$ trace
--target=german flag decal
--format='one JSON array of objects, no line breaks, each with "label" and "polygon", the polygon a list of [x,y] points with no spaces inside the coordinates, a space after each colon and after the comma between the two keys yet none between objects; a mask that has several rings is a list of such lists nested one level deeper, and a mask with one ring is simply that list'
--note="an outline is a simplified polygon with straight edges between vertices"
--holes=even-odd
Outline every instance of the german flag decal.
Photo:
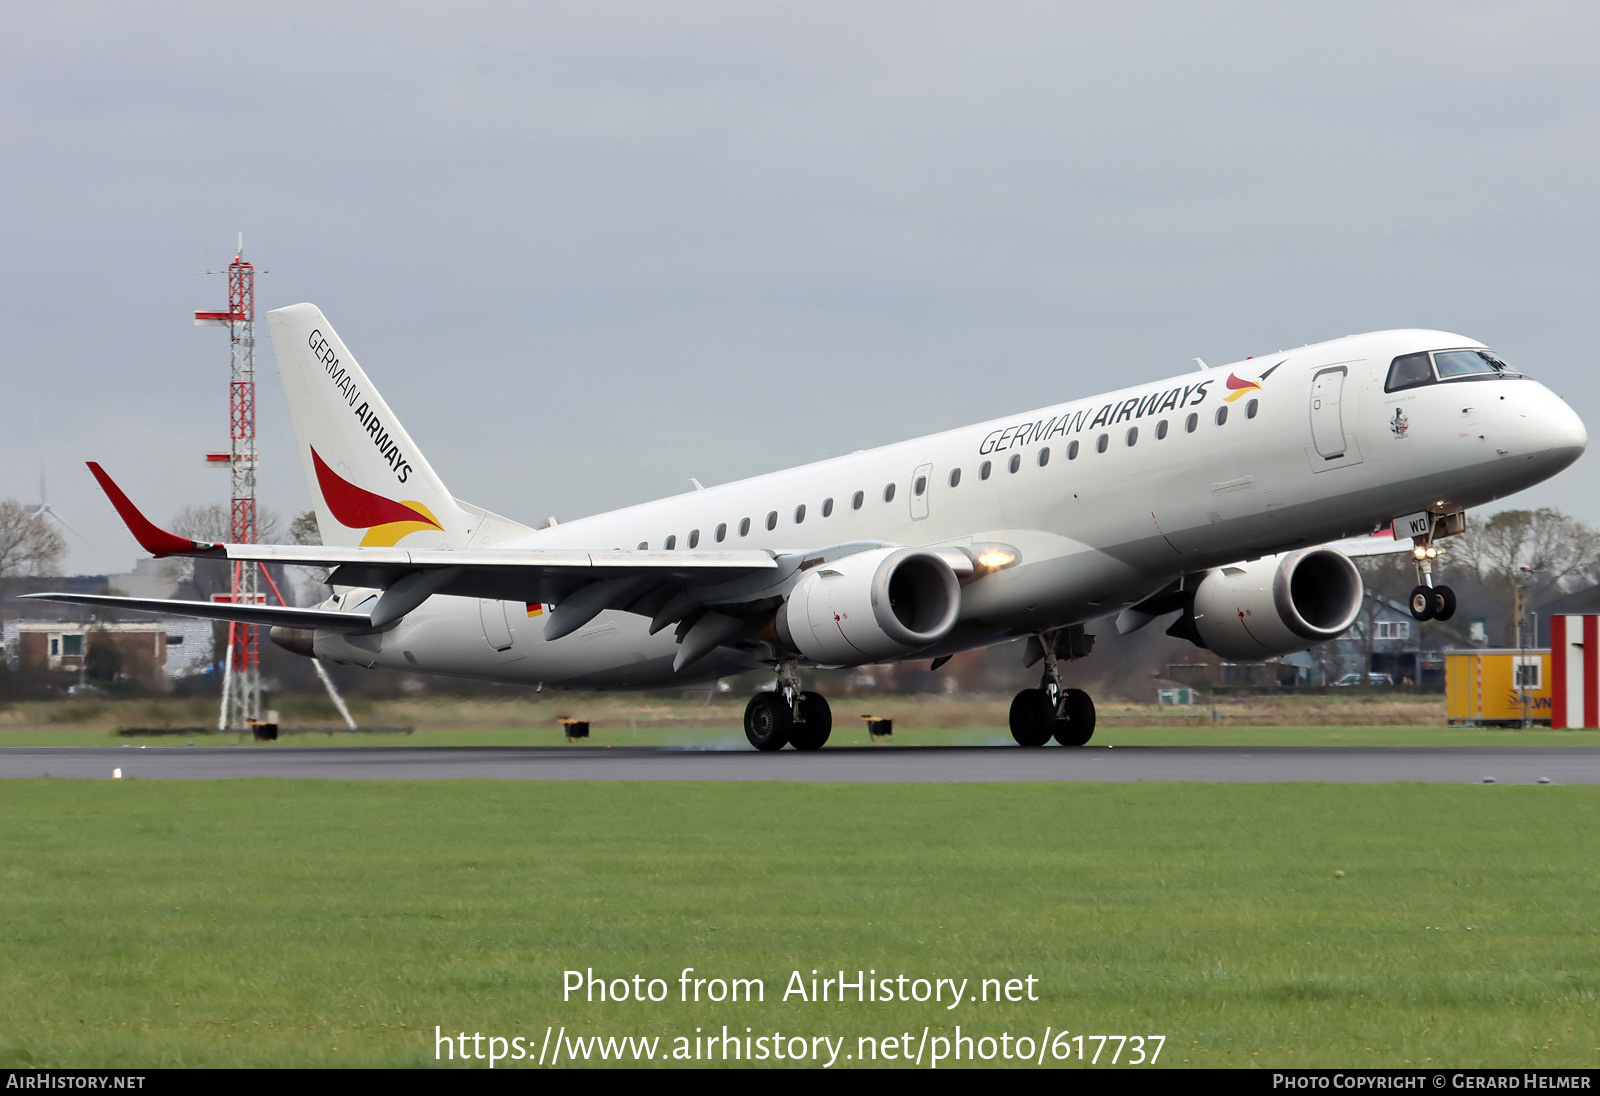
[{"label": "german flag decal", "polygon": [[546,606],[541,603],[525,603],[527,616],[531,618],[545,614]]}]

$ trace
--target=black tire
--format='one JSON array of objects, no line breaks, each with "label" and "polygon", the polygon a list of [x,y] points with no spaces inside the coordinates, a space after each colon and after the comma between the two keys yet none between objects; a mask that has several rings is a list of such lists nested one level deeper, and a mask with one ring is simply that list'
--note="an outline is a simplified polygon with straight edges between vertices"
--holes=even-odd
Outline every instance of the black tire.
[{"label": "black tire", "polygon": [[1043,689],[1024,689],[1016,695],[1011,705],[1009,716],[1010,730],[1016,742],[1023,747],[1041,747],[1049,741],[1054,725],[1054,708]]},{"label": "black tire", "polygon": [[1447,621],[1452,618],[1456,610],[1456,597],[1451,586],[1440,586],[1433,589],[1432,618],[1439,621]]},{"label": "black tire", "polygon": [[747,739],[758,750],[770,752],[780,750],[788,743],[793,724],[793,717],[789,706],[778,692],[761,692],[752,697],[746,709],[744,723]]},{"label": "black tire", "polygon": [[801,721],[794,722],[789,733],[789,742],[797,750],[807,751],[821,749],[829,739],[832,723],[831,710],[824,696],[814,692],[801,692],[800,697]]},{"label": "black tire", "polygon": [[1092,737],[1095,729],[1096,719],[1095,707],[1092,698],[1083,690],[1069,689],[1064,694],[1063,717],[1055,720],[1053,737],[1062,747],[1079,747],[1085,745]]},{"label": "black tire", "polygon": [[1409,605],[1411,615],[1418,621],[1432,620],[1434,607],[1434,589],[1423,585],[1417,585],[1410,594]]}]

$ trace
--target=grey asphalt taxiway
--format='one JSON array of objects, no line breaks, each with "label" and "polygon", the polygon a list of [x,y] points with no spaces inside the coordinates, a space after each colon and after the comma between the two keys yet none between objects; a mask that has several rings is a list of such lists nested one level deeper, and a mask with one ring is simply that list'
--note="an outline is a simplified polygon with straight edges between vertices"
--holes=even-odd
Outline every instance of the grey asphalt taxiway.
[{"label": "grey asphalt taxiway", "polygon": [[200,779],[275,778],[365,780],[477,779],[558,780],[877,782],[1243,782],[1600,784],[1600,747],[1177,747],[1151,746],[1023,749],[1015,747],[868,747],[831,749],[810,753],[632,747],[273,747],[12,747],[0,749],[0,778],[45,777],[109,780],[119,768],[123,779]]}]

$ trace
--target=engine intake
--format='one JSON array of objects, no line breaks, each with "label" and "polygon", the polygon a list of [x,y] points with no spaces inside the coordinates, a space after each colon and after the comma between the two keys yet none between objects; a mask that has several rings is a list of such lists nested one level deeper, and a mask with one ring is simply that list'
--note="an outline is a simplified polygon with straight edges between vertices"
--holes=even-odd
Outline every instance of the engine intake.
[{"label": "engine intake", "polygon": [[939,641],[954,627],[960,604],[960,585],[949,565],[935,553],[912,548],[883,548],[860,552],[820,565],[800,578],[777,613],[777,631],[782,642],[808,659],[822,665],[859,665],[900,657]]},{"label": "engine intake", "polygon": [[1364,588],[1359,572],[1347,556],[1330,549],[1306,549],[1209,572],[1195,589],[1191,613],[1193,628],[1205,647],[1226,658],[1244,660],[1263,659],[1293,652],[1338,637],[1356,621],[1362,607]]}]

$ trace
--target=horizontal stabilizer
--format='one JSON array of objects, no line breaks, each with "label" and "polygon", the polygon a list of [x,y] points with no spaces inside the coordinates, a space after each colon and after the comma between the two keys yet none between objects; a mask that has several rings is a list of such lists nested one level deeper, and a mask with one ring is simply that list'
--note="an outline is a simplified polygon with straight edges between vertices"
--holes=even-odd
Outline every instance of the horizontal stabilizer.
[{"label": "horizontal stabilizer", "polygon": [[62,593],[35,593],[21,596],[27,599],[104,606],[153,614],[233,621],[267,627],[279,626],[308,629],[322,629],[345,633],[361,633],[375,631],[371,618],[363,614],[304,608],[219,602],[136,598],[108,595]]}]

